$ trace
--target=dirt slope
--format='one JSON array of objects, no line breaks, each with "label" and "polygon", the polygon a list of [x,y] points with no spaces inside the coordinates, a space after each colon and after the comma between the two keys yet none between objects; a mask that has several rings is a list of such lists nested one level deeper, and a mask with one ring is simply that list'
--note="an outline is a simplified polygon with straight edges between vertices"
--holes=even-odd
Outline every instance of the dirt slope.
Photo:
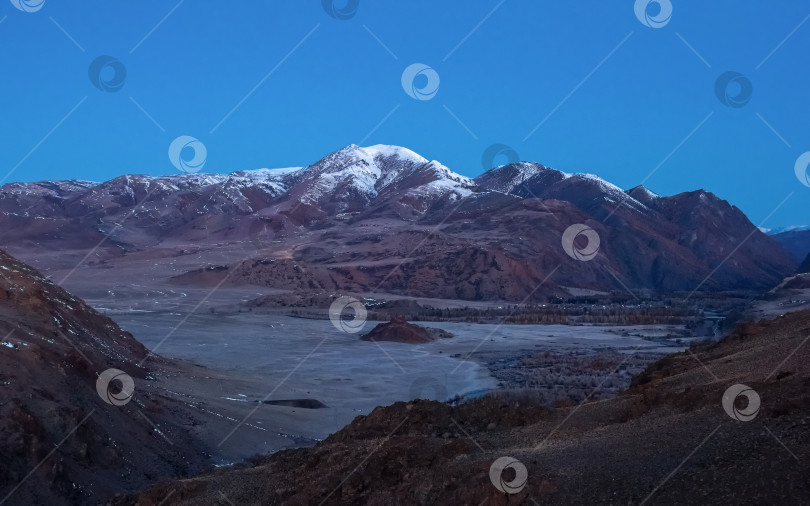
[{"label": "dirt slope", "polygon": [[[40,273],[0,251],[0,462],[0,504],[95,504],[123,491],[140,489],[160,478],[182,477],[201,470],[207,461],[207,456],[193,435],[194,420],[182,405],[158,394],[148,368],[138,366],[148,351],[112,321],[43,277]],[[112,368],[122,370],[133,379],[135,390],[130,401],[120,405],[107,404],[97,391],[97,381],[102,372]],[[165,362],[156,357],[145,364],[151,369]],[[109,392],[115,396],[122,385],[111,382]]]}]

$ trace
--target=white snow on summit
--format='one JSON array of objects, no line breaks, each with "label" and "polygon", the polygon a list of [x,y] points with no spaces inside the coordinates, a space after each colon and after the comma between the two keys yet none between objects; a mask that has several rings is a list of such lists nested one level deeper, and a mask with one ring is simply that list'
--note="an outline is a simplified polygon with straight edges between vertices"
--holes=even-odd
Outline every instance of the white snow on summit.
[{"label": "white snow on summit", "polygon": [[373,158],[380,156],[388,158],[398,158],[402,160],[411,161],[415,163],[427,163],[428,160],[411,150],[403,147],[397,146],[379,144],[364,148],[356,147],[356,149],[369,155]]},{"label": "white snow on summit", "polygon": [[[185,173],[159,177],[136,175],[125,175],[100,184],[78,181],[62,181],[4,185],[1,195],[9,197],[22,194],[66,198],[81,194],[79,198],[84,204],[96,207],[105,201],[111,192],[135,198],[145,191],[158,194],[186,191],[194,192],[210,186],[239,207],[250,208],[251,196],[246,190],[260,190],[270,197],[280,196],[295,189],[295,198],[305,202],[318,202],[325,197],[346,203],[356,199],[361,206],[377,198],[383,190],[386,194],[433,198],[454,193],[456,199],[473,196],[478,184],[492,191],[510,194],[517,187],[530,179],[566,191],[569,184],[587,182],[599,191],[588,194],[618,205],[623,204],[642,212],[648,210],[643,203],[660,197],[642,186],[629,192],[593,174],[581,173],[571,174],[530,162],[519,162],[492,169],[474,179],[458,174],[436,160],[431,161],[405,147],[381,144],[363,147],[352,144],[306,167],[269,168],[235,171],[229,174]],[[554,189],[550,188],[549,196],[554,194]]]},{"label": "white snow on summit", "polygon": [[305,169],[313,174],[309,188],[303,198],[313,201],[333,191],[338,185],[348,183],[354,190],[370,199],[375,198],[383,189],[396,182],[402,180],[417,171],[432,170],[438,179],[414,189],[410,193],[443,193],[450,189],[458,190],[460,194],[470,193],[464,186],[474,187],[474,183],[469,179],[455,173],[437,161],[431,161],[404,147],[385,145],[376,145],[364,148],[356,145],[351,145],[328,156],[313,166]]}]

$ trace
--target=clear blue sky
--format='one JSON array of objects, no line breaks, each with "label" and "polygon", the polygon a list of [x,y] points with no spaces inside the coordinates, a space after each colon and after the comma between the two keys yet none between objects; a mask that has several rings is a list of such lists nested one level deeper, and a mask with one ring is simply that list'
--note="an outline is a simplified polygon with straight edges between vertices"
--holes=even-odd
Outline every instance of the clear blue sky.
[{"label": "clear blue sky", "polygon": [[[793,171],[795,159],[810,148],[810,21],[796,28],[810,13],[807,1],[762,2],[674,0],[671,20],[661,28],[649,28],[636,19],[633,0],[614,1],[486,0],[457,1],[415,0],[360,0],[355,16],[343,21],[329,16],[319,0],[165,1],[46,0],[40,11],[24,13],[7,0],[0,1],[0,42],[3,46],[0,86],[0,178],[17,166],[6,182],[75,178],[105,180],[124,173],[175,174],[167,154],[169,144],[180,135],[196,136],[207,148],[206,172],[304,165],[351,143],[404,145],[469,177],[482,173],[481,154],[493,143],[509,144],[523,158],[570,172],[592,172],[627,189],[641,182],[662,195],[705,187],[740,207],[758,225],[791,192],[796,192],[764,225],[771,227],[810,223],[810,189],[800,184]],[[419,101],[407,96],[400,82],[404,69],[415,62],[429,65],[440,75],[440,90],[432,100]],[[113,93],[95,89],[88,76],[90,63],[102,54],[119,59],[128,72],[122,88]],[[738,109],[721,104],[714,90],[716,78],[729,70],[743,74],[754,86],[749,103]],[[41,141],[67,115],[58,128]]]}]

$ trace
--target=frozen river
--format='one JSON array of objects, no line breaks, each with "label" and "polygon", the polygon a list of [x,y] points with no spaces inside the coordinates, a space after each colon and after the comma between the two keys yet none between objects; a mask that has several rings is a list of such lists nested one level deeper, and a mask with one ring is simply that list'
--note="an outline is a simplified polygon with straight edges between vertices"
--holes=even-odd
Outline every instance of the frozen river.
[{"label": "frozen river", "polygon": [[[639,337],[667,333],[667,329],[652,327],[602,327],[547,325],[497,325],[462,323],[422,323],[452,332],[455,337],[418,345],[387,342],[377,343],[359,340],[359,335],[340,332],[327,320],[313,320],[274,315],[241,314],[226,316],[207,313],[194,314],[183,323],[184,314],[169,312],[130,312],[110,315],[126,330],[151,349],[166,357],[187,360],[211,369],[211,377],[186,382],[176,377],[177,390],[197,392],[202,398],[213,397],[209,403],[214,412],[227,414],[228,410],[254,406],[261,400],[314,399],[326,406],[318,409],[307,409],[297,406],[261,405],[241,431],[264,430],[310,439],[321,439],[349,423],[354,417],[371,412],[375,407],[418,397],[444,400],[454,396],[474,394],[496,388],[497,383],[485,365],[472,358],[464,360],[471,352],[505,352],[517,355],[531,350],[573,348],[657,351],[662,353],[676,351]],[[287,440],[280,443],[270,438],[262,451],[271,451],[290,444]],[[364,333],[379,322],[367,322]]]},{"label": "frozen river", "polygon": [[[269,395],[270,400],[309,398],[317,399],[337,412],[354,413],[367,413],[374,407],[412,398],[412,393],[427,398],[436,398],[469,392],[494,388],[495,384],[485,367],[471,361],[463,363],[442,350],[450,343],[439,342],[423,345],[392,343],[376,343],[359,340],[358,335],[340,332],[327,320],[312,320],[282,316],[252,315],[221,316],[204,314],[191,317],[157,348],[157,353],[167,357],[183,359],[231,373],[235,376],[257,380],[258,391],[226,393],[233,398],[263,399]],[[155,349],[183,318],[180,314],[137,313],[115,316],[116,321],[150,349]],[[417,391],[420,385],[435,387]],[[372,328],[375,323],[367,322],[367,329]],[[467,341],[474,335],[470,332]]]}]

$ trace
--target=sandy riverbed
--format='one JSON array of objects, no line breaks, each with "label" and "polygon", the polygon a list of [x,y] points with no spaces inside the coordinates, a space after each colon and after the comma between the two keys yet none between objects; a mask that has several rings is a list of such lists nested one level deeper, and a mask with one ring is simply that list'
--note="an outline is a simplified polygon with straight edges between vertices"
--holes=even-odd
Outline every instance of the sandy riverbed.
[{"label": "sandy riverbed", "polygon": [[[311,320],[281,316],[243,314],[230,316],[195,314],[178,326],[186,316],[176,312],[136,312],[110,315],[122,326],[148,347],[167,357],[189,361],[204,367],[191,375],[156,372],[168,395],[186,397],[210,415],[221,418],[220,423],[209,424],[201,435],[218,447],[222,461],[236,460],[251,454],[264,453],[321,439],[345,425],[358,415],[367,414],[377,406],[417,397],[441,399],[494,389],[498,383],[486,367],[473,356],[470,360],[462,360],[473,351],[519,354],[540,348],[609,348],[621,350],[674,351],[638,337],[620,335],[627,332],[646,335],[665,334],[668,330],[658,327],[625,327],[505,326],[459,323],[426,323],[452,332],[456,337],[421,345],[364,342],[357,335],[340,332],[327,320]],[[319,409],[261,404],[260,400],[314,399],[327,406]],[[367,331],[376,323],[367,322]]]}]

